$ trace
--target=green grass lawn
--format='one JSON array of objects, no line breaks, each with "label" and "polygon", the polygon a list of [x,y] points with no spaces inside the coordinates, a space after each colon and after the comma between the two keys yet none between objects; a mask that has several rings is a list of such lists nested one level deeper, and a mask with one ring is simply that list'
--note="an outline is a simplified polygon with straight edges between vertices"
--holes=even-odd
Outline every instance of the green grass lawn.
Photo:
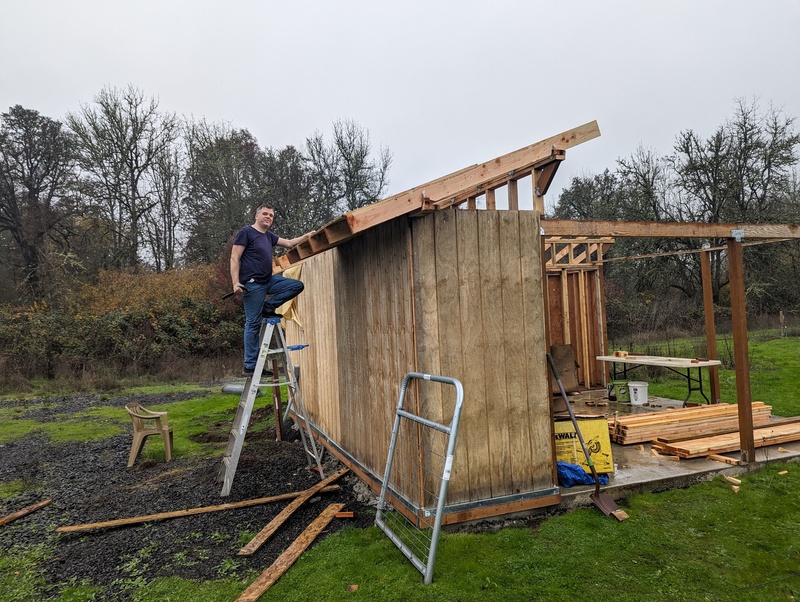
[{"label": "green grass lawn", "polygon": [[[634,495],[620,504],[631,517],[619,523],[592,507],[482,533],[443,533],[432,585],[424,586],[422,576],[378,528],[341,530],[309,549],[266,595],[264,600],[451,600],[712,601],[756,601],[797,600],[800,589],[800,463],[773,463],[755,473],[741,474],[742,484],[737,494],[721,477],[680,490]],[[770,404],[778,415],[800,415],[800,396],[796,392],[800,368],[800,338],[751,340],[752,398]],[[53,598],[38,597],[44,585],[38,562],[55,551],[39,546],[0,551],[0,601],[49,599],[63,601],[103,600],[103,593],[90,583],[66,583]],[[130,421],[118,408],[97,407],[80,415],[66,416],[59,426],[34,423],[19,412],[0,413],[0,444],[35,429],[57,440],[83,440],[120,433]],[[237,396],[217,394],[168,405],[170,420],[178,430],[175,437],[177,457],[220,452],[190,441],[189,436],[228,416],[238,400]],[[247,585],[221,573],[219,579],[202,583],[171,577],[137,584],[130,599],[140,602],[175,600],[233,601]],[[683,399],[686,383],[676,378],[650,381],[651,394]],[[733,370],[721,370],[722,400],[735,402]],[[11,498],[30,483],[18,481],[0,484],[0,496]],[[144,454],[162,459],[163,447],[157,442],[146,446]]]},{"label": "green grass lawn", "polygon": [[[796,535],[800,520],[800,465],[775,464],[757,473],[744,476],[738,494],[721,478],[685,489],[633,496],[626,507],[631,517],[620,524],[591,507],[550,518],[537,527],[513,527],[482,534],[444,534],[440,546],[432,585],[424,586],[420,575],[378,528],[341,531],[306,553],[270,591],[267,599],[284,600],[583,600],[677,601],[718,600],[794,600],[800,593],[800,549]],[[359,585],[355,593],[344,590],[350,584]]]},{"label": "green grass lawn", "polygon": [[[780,416],[800,416],[800,396],[797,392],[797,384],[800,380],[800,337],[770,338],[761,333],[752,334],[749,347],[751,396],[753,401],[761,401],[773,407],[773,414]],[[653,345],[631,350],[635,352],[680,357],[705,356],[705,342],[693,338],[669,342],[661,346]],[[649,383],[648,393],[656,396],[683,400],[687,391],[685,379],[665,370],[665,374],[652,378],[641,378],[637,375],[635,380],[645,380]],[[733,367],[725,368],[726,360],[733,352],[732,340],[728,337],[718,337],[719,356],[723,359],[723,368],[719,370],[720,378],[721,402],[737,403],[735,371]],[[709,395],[708,370],[703,370],[704,391]],[[693,392],[689,401],[705,402],[698,392]]]}]

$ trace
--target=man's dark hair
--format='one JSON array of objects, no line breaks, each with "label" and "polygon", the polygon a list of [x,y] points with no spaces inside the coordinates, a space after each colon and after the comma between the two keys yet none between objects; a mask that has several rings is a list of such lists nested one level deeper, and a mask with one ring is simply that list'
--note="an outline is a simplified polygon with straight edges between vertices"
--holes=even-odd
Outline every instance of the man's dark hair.
[{"label": "man's dark hair", "polygon": [[254,212],[254,216],[257,216],[261,209],[272,209],[274,212],[274,207],[268,204],[262,204],[257,207]]}]

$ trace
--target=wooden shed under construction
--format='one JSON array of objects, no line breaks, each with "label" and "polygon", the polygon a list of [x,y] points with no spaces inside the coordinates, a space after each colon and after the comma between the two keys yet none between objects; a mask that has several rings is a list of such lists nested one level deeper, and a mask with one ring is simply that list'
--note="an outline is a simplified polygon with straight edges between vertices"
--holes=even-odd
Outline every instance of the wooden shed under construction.
[{"label": "wooden shed under construction", "polygon": [[[482,164],[476,165],[350,213],[320,229],[314,237],[282,258],[284,268],[301,262],[306,292],[298,298],[299,323],[289,323],[288,338],[309,343],[309,347],[297,354],[304,402],[317,437],[371,486],[378,487],[385,465],[400,383],[409,371],[457,378],[464,386],[464,402],[453,470],[450,478],[445,522],[453,523],[559,503],[554,456],[552,416],[546,360],[548,318],[544,302],[544,249],[539,222],[540,210],[518,210],[517,181],[530,177],[535,206],[544,204],[542,198],[567,149],[599,135],[597,124],[593,122]],[[560,340],[583,341],[580,352],[593,353],[602,340],[580,325],[581,309],[573,306],[568,312],[559,309]],[[447,423],[453,406],[441,395],[409,391],[412,405],[427,419]],[[587,272],[586,267],[565,267],[553,262],[552,270],[564,272],[565,304],[571,304],[570,287],[598,287],[600,283],[582,276],[572,284],[572,271]],[[494,190],[505,186],[509,209],[494,209]],[[597,306],[586,309],[597,319]]]},{"label": "wooden shed under construction", "polygon": [[[748,463],[756,458],[750,386],[743,260],[743,240],[762,241],[800,238],[800,225],[545,220],[543,197],[568,149],[600,135],[595,121],[487,162],[475,165],[349,213],[321,228],[314,236],[279,259],[278,270],[300,264],[307,291],[296,300],[300,320],[287,325],[290,339],[311,344],[294,359],[300,365],[302,394],[316,437],[366,482],[377,489],[382,479],[401,382],[409,371],[457,378],[464,387],[463,410],[445,512],[444,523],[460,522],[559,504],[546,354],[551,345],[570,345],[577,365],[576,384],[589,389],[605,383],[605,372],[596,357],[607,353],[602,273],[602,252],[618,237],[722,239],[728,260],[741,462]],[[445,395],[415,388],[407,395],[416,414],[435,422],[448,424],[454,408]],[[717,359],[710,247],[699,250],[702,270],[707,357]],[[408,479],[409,487],[392,494],[410,507],[426,508],[426,485]],[[519,210],[518,182],[529,177],[533,209]],[[719,374],[710,367],[711,401],[719,400]],[[508,200],[507,209],[496,209],[495,191],[502,188]],[[427,463],[420,438],[420,450],[405,450]]]}]

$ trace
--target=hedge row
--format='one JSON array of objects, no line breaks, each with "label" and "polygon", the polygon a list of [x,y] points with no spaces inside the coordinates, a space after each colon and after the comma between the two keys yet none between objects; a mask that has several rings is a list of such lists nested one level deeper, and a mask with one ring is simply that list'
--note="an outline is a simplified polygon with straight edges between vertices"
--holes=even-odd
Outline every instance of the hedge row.
[{"label": "hedge row", "polygon": [[241,348],[243,319],[235,301],[220,302],[221,287],[213,266],[203,266],[162,274],[104,273],[96,285],[86,287],[76,297],[70,307],[54,308],[39,304],[24,308],[0,308],[0,363],[5,373],[15,373],[28,378],[39,376],[52,378],[56,369],[78,372],[97,367],[120,368],[135,365],[141,371],[161,367],[165,361],[176,358],[221,357]]}]

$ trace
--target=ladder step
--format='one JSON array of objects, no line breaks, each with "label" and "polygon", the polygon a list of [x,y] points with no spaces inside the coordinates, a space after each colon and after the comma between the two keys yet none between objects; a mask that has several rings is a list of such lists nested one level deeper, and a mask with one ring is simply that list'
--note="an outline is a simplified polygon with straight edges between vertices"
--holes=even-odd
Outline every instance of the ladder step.
[{"label": "ladder step", "polygon": [[[228,445],[219,471],[218,481],[223,481],[221,496],[227,496],[230,491],[247,430],[256,396],[261,394],[260,387],[268,387],[287,386],[289,395],[286,410],[287,415],[291,408],[294,416],[299,416],[301,420],[296,419],[307,456],[309,467],[319,472],[320,476],[325,477],[320,460],[325,448],[318,448],[311,434],[312,428],[308,420],[297,383],[298,373],[289,355],[290,351],[298,351],[308,346],[307,344],[287,346],[280,318],[270,318],[261,323],[259,364],[262,371],[248,378],[242,391],[242,396],[238,405],[229,436]],[[256,378],[259,386],[251,387]],[[315,468],[310,458],[316,462]]]}]

